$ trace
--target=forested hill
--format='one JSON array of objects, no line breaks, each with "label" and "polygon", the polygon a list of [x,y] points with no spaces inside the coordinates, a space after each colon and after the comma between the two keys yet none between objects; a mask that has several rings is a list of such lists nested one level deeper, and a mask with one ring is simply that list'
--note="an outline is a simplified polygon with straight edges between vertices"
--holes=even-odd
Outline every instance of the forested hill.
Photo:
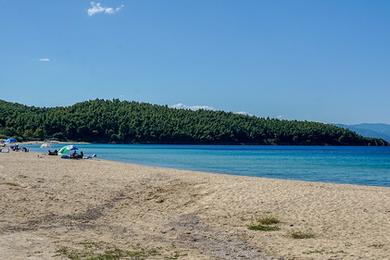
[{"label": "forested hill", "polygon": [[93,142],[178,144],[243,144],[286,145],[388,145],[383,139],[365,138],[349,130],[322,123],[302,121],[292,121],[254,117],[219,111],[211,111],[201,110],[195,111],[169,108],[165,106],[115,100],[95,100],[79,103],[68,107],[40,108],[21,105],[0,100],[0,138],[15,136],[20,140],[40,140],[49,139]]}]

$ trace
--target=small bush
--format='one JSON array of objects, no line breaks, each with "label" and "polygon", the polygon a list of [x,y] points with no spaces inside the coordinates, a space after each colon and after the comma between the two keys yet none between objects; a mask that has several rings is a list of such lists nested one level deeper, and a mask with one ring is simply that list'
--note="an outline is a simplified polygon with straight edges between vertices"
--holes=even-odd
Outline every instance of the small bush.
[{"label": "small bush", "polygon": [[248,229],[252,230],[261,231],[276,231],[280,230],[279,226],[276,225],[280,223],[280,221],[277,217],[270,215],[266,216],[264,216],[258,219],[253,223],[249,225],[248,224]]},{"label": "small bush", "polygon": [[274,225],[264,225],[257,223],[253,224],[248,225],[248,229],[258,231],[277,231],[281,229],[278,226]]},{"label": "small bush", "polygon": [[57,250],[55,256],[63,256],[72,260],[105,260],[128,259],[138,259],[136,260],[144,259],[159,255],[159,253],[154,249],[149,250],[141,248],[136,249],[132,250],[123,250],[116,247],[100,248],[99,244],[92,242],[87,241],[80,244],[84,247],[77,249],[73,249],[66,247],[62,247]]},{"label": "small bush", "polygon": [[270,215],[269,216],[265,216],[260,218],[260,219],[257,220],[257,222],[263,225],[272,225],[279,224],[280,222],[280,221],[277,217]]},{"label": "small bush", "polygon": [[314,233],[310,230],[306,230],[308,231],[294,231],[290,232],[289,236],[294,239],[308,239],[313,238],[315,237]]}]

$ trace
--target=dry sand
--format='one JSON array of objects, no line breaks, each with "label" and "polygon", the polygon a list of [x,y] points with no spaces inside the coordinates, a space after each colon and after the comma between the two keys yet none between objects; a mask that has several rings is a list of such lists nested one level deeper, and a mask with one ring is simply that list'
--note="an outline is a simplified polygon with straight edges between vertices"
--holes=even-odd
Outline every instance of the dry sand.
[{"label": "dry sand", "polygon": [[[98,160],[67,160],[46,156],[39,158],[36,153],[10,153],[0,155],[0,259],[45,259],[89,256],[118,255],[136,259],[358,259],[390,259],[390,189],[386,188],[290,181],[221,175],[127,164]],[[255,219],[266,215],[273,215],[280,219],[279,231],[250,231],[248,227]],[[313,234],[314,238],[296,239],[290,236],[295,230]]]}]

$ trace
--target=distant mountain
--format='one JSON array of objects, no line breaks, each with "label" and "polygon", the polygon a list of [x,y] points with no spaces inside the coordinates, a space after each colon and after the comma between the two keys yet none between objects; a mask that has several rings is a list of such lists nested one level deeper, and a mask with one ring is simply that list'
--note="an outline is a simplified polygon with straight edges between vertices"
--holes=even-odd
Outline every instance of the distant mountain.
[{"label": "distant mountain", "polygon": [[363,136],[368,137],[377,138],[381,138],[389,142],[390,142],[390,125],[388,124],[374,123],[361,123],[363,124],[347,125],[341,124],[337,124],[337,126],[346,128],[350,130],[354,131]]}]

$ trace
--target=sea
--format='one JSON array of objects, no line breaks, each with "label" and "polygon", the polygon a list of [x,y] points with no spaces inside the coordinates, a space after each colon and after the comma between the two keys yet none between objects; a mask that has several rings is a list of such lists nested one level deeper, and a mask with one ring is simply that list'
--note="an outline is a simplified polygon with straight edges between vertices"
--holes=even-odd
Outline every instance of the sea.
[{"label": "sea", "polygon": [[[237,146],[225,145],[141,145],[133,144],[129,145],[121,144],[80,144],[76,146],[86,154],[96,154],[97,158],[128,163],[134,163],[146,165],[234,175],[272,178],[334,183],[336,183],[390,187],[390,147],[345,147],[323,146],[253,146],[241,145]],[[34,151],[45,153],[48,149],[41,149],[39,145],[28,145]],[[64,144],[56,144],[51,147],[52,150],[61,148]]]}]

